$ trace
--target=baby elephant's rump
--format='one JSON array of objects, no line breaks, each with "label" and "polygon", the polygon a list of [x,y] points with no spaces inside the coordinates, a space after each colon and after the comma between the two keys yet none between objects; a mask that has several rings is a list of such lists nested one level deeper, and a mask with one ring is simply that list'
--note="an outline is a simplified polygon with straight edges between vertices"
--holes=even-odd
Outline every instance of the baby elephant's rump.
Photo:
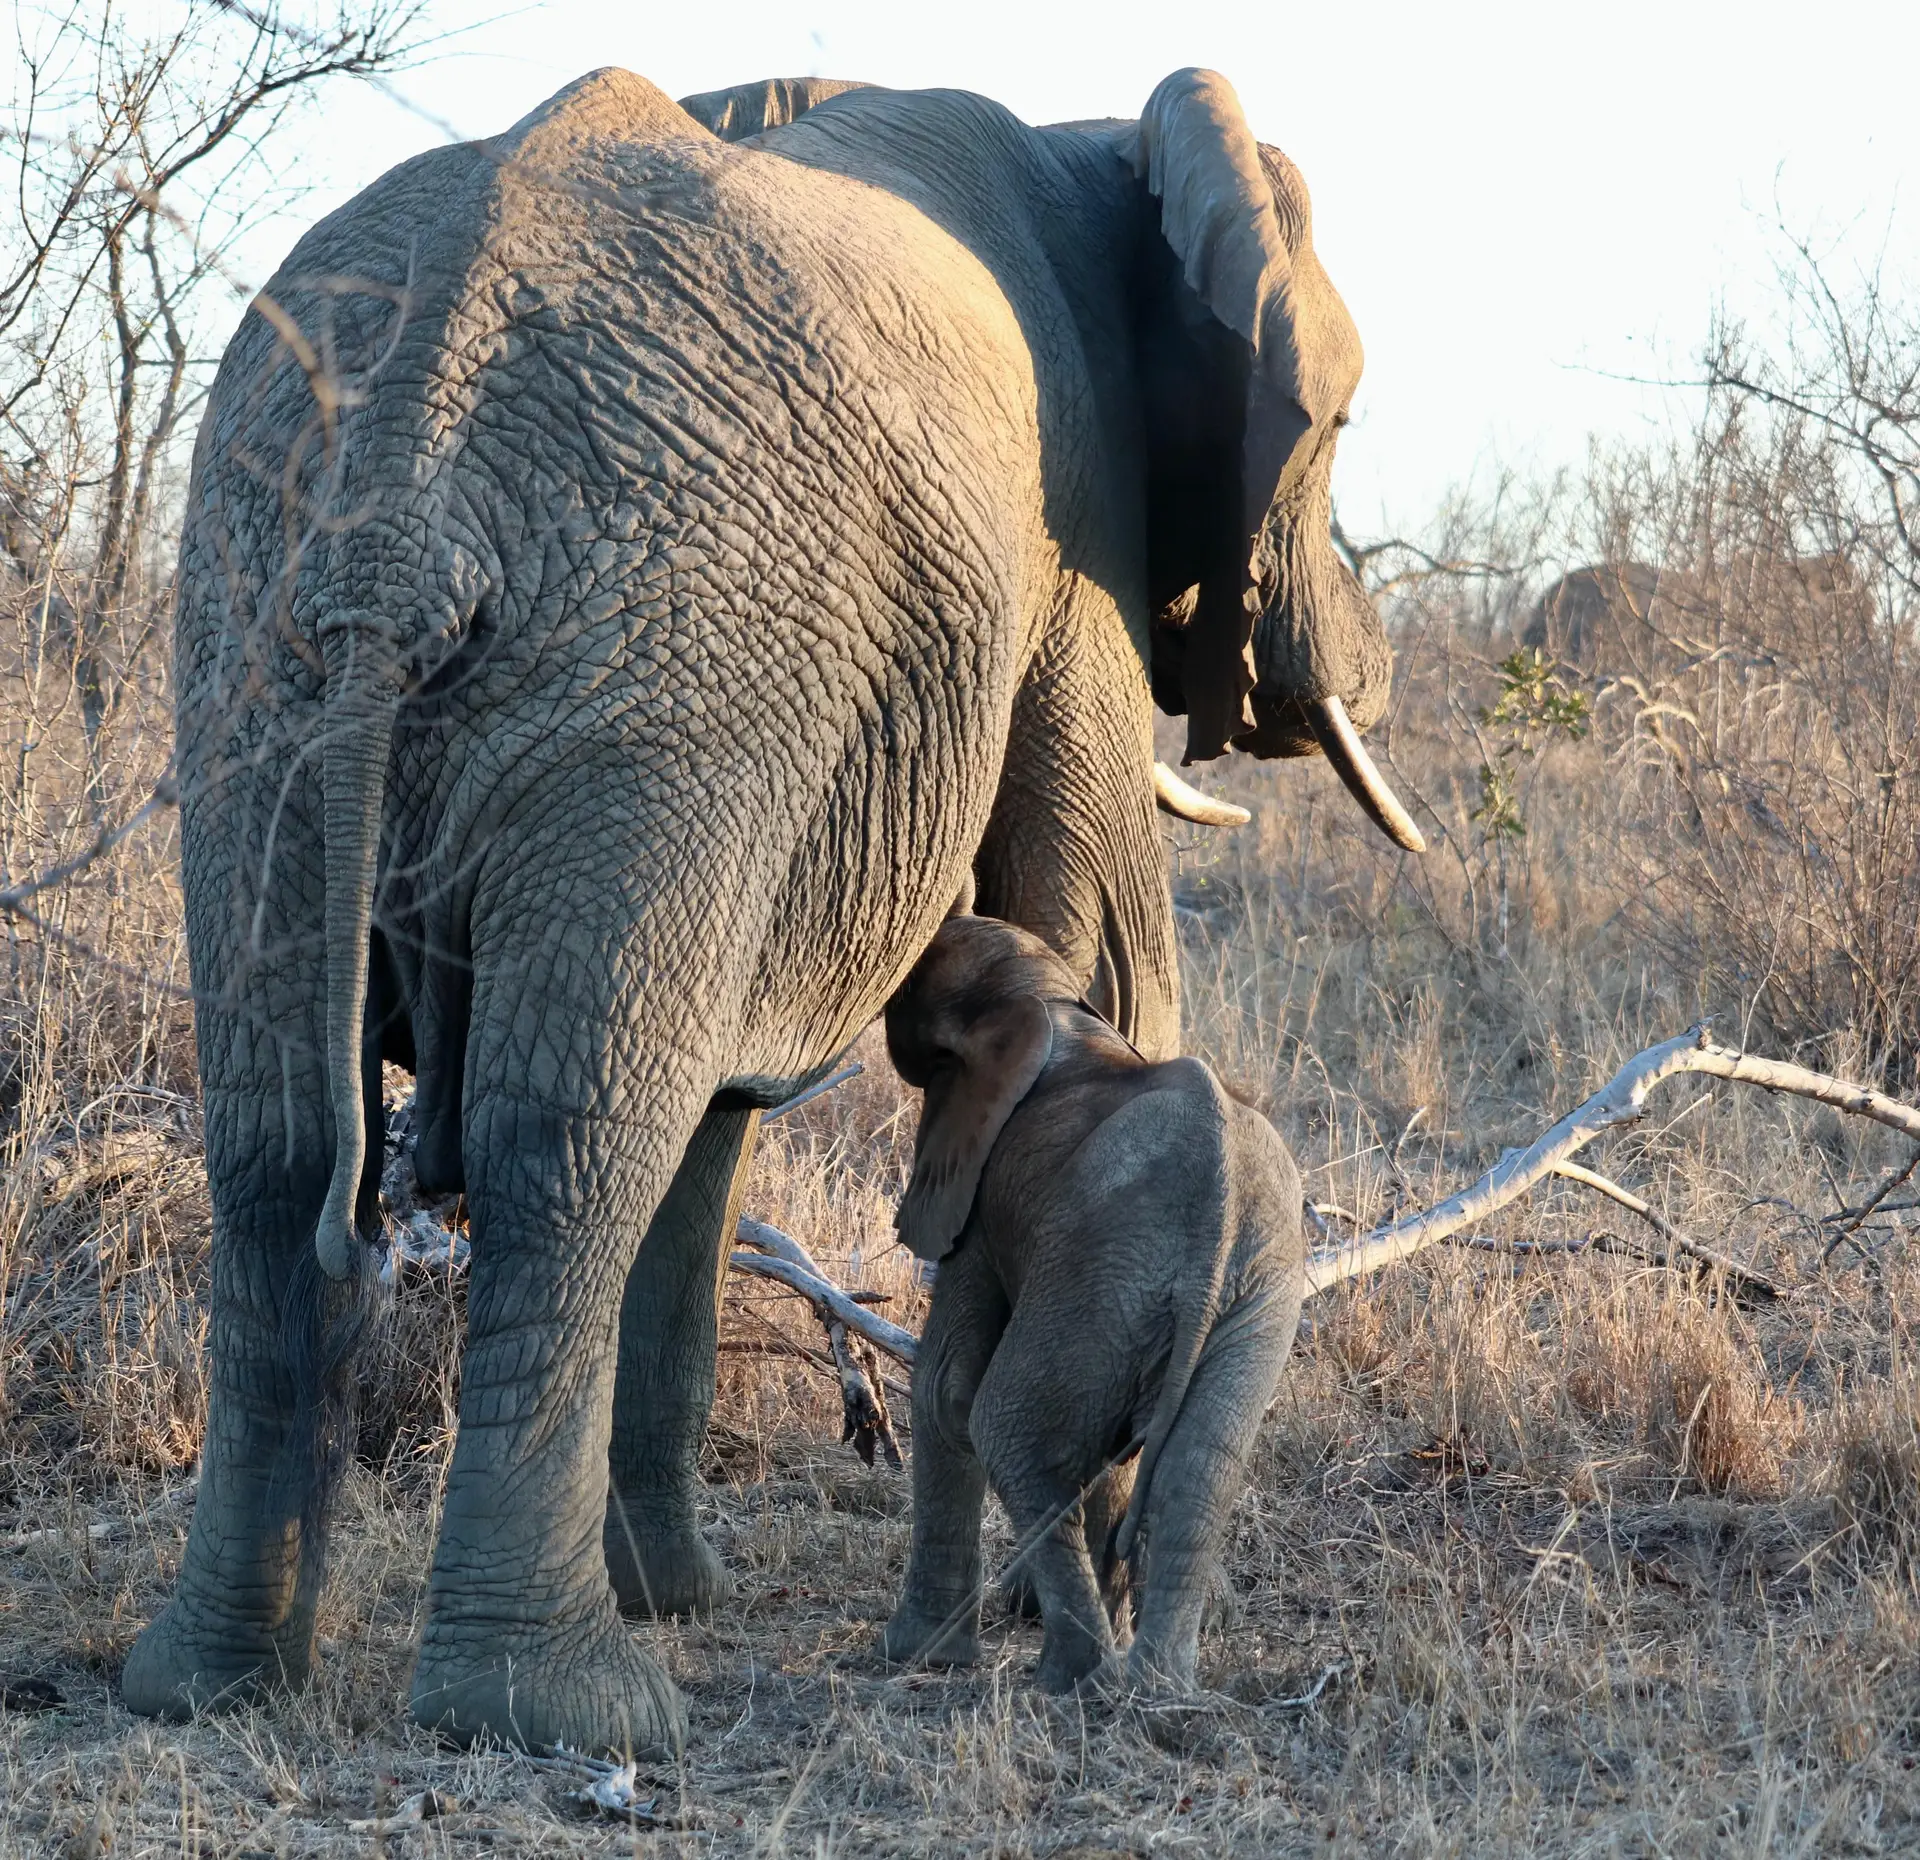
[{"label": "baby elephant's rump", "polygon": [[[914,1378],[913,1539],[904,1595],[880,1643],[888,1659],[964,1662],[977,1655],[981,1512],[989,1480],[1019,1531],[1046,1628],[1039,1683],[1066,1690],[1115,1655],[1114,1629],[1094,1559],[1131,1561],[1138,1615],[1127,1678],[1145,1687],[1193,1687],[1201,1616],[1215,1556],[1297,1324],[1305,1271],[1298,1172],[1274,1129],[1192,1059],[1150,1064],[1080,1001],[1074,976],[1035,936],[991,919],[956,915],[945,924],[887,1009],[888,1045],[901,1074],[927,1094],[899,1230],[916,1254],[943,1262]],[[1138,1467],[1124,1518],[1108,1528],[1125,1472],[1107,1473],[1139,1447]]]}]

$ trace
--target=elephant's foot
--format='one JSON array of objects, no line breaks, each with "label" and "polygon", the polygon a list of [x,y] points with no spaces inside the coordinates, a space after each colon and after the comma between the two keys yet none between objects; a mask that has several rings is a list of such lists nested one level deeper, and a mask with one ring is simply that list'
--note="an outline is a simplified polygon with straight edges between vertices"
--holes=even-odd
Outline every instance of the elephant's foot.
[{"label": "elephant's foot", "polygon": [[667,1616],[709,1613],[730,1599],[734,1583],[718,1555],[690,1523],[667,1529],[650,1526],[640,1515],[622,1515],[617,1499],[610,1507],[605,1542],[609,1577],[623,1614]]},{"label": "elephant's foot", "polygon": [[875,1648],[879,1658],[888,1664],[966,1667],[976,1664],[980,1656],[977,1606],[962,1604],[950,1610],[928,1609],[904,1599],[881,1633]]},{"label": "elephant's foot", "polygon": [[1186,1698],[1198,1693],[1198,1641],[1182,1636],[1170,1642],[1143,1637],[1136,1639],[1127,1656],[1126,1673],[1128,1689],[1137,1694]]},{"label": "elephant's foot", "polygon": [[561,1746],[588,1754],[608,1753],[633,1761],[672,1757],[685,1745],[685,1707],[673,1682],[610,1610],[574,1627],[533,1629],[504,1623],[462,1622],[457,1632],[428,1626],[412,1685],[411,1710],[417,1722],[465,1746],[487,1739],[534,1750]]},{"label": "elephant's foot", "polygon": [[[1130,1567],[1124,1562],[1117,1561],[1101,1585],[1102,1598],[1116,1639],[1124,1642],[1131,1632],[1132,1604]],[[1016,1620],[1036,1622],[1042,1619],[1042,1609],[1038,1590],[1027,1567],[1022,1566],[1000,1584],[996,1591],[996,1600],[1006,1614]]]},{"label": "elephant's foot", "polygon": [[312,1655],[310,1623],[272,1630],[193,1603],[184,1595],[176,1597],[136,1640],[122,1672],[121,1691],[124,1704],[136,1714],[179,1720],[200,1711],[237,1708],[270,1694],[299,1687],[309,1675]]},{"label": "elephant's foot", "polygon": [[1041,1659],[1035,1674],[1035,1685],[1042,1691],[1052,1694],[1068,1693],[1106,1671],[1115,1650],[1103,1637],[1078,1630],[1063,1632],[1048,1628]]}]

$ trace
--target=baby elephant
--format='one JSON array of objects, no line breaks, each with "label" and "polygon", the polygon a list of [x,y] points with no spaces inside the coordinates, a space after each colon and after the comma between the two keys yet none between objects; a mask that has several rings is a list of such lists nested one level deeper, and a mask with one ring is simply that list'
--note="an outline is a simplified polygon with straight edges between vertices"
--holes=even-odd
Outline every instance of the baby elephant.
[{"label": "baby elephant", "polygon": [[1066,1691],[1116,1654],[1089,1546],[1082,1499],[1110,1465],[1141,1449],[1131,1501],[1112,1541],[1094,1545],[1104,1564],[1133,1561],[1137,1624],[1126,1677],[1139,1687],[1192,1689],[1212,1563],[1298,1322],[1305,1273],[1299,1176],[1279,1135],[1196,1060],[1150,1063],[1081,1001],[1075,976],[1037,937],[996,920],[959,914],[949,918],[887,1008],[888,1048],[901,1075],[926,1093],[899,1232],[916,1255],[942,1263],[913,1379],[913,1525],[904,1596],[880,1640],[884,1658],[966,1664],[978,1655],[981,1508],[990,1479],[1025,1547],[1046,1633],[1039,1685]]}]

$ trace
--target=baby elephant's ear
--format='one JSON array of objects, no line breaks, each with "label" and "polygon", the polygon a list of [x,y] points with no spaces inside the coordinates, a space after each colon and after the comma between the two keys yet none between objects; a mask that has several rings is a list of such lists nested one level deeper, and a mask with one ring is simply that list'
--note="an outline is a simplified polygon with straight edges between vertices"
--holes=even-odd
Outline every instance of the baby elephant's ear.
[{"label": "baby elephant's ear", "polygon": [[1053,1031],[1046,1004],[1036,995],[1022,993],[979,1017],[956,1047],[957,1067],[946,1071],[929,1086],[918,1131],[913,1172],[895,1222],[903,1243],[920,1258],[937,1261],[950,1253],[968,1219],[987,1159],[1005,1123],[1040,1075],[1050,1055]]}]

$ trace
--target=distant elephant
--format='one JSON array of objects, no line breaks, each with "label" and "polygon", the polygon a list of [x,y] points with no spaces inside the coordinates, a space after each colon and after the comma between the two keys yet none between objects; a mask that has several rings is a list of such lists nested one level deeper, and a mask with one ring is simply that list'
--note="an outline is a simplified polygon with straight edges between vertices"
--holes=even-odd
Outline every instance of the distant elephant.
[{"label": "distant elephant", "polygon": [[1189,755],[1328,753],[1377,819],[1418,840],[1356,739],[1386,706],[1391,660],[1381,624],[1330,545],[1328,471],[1362,361],[1357,333],[1312,250],[1306,188],[1283,156],[1256,143],[1225,80],[1197,70],[1167,78],[1137,121],[1034,130],[979,96],[771,83],[734,94],[724,129],[754,141],[725,143],[643,79],[610,69],[579,80],[501,136],[411,159],[314,228],[256,300],[222,362],[197,444],[179,567],[176,659],[182,858],[213,1212],[210,1411],[196,1508],[174,1597],[130,1653],[122,1691],[136,1711],[178,1714],[306,1675],[353,1328],[376,1229],[380,1061],[415,1071],[422,1186],[465,1190],[474,1240],[460,1408],[411,1703],[418,1719],[459,1737],[646,1752],[682,1735],[682,1702],[618,1610],[702,1606],[724,1581],[694,1525],[695,1455],[714,1388],[716,1286],[759,1111],[822,1070],[884,1005],[971,870],[983,906],[1040,934],[1103,1013],[1151,1055],[1178,1039],[1174,928],[1154,808],[1151,694],[1190,713]]},{"label": "distant elephant", "polygon": [[1755,648],[1784,642],[1798,627],[1863,621],[1872,615],[1871,595],[1846,557],[1838,553],[1807,556],[1738,554],[1715,572],[1656,567],[1631,561],[1587,565],[1558,578],[1535,602],[1520,630],[1520,645],[1546,653],[1578,672],[1603,677],[1631,677],[1649,686],[1731,644]]},{"label": "distant elephant", "polygon": [[[1274,1128],[1191,1058],[1152,1063],[1079,1000],[1076,976],[1039,938],[991,919],[961,914],[947,920],[886,1010],[888,1049],[903,1079],[926,1090],[910,1181],[897,1216],[902,1240],[920,1257],[942,1261],[914,1371],[913,1538],[902,1598],[880,1641],[885,1659],[968,1662],[977,1656],[982,1502],[989,1482],[1006,1507],[1033,1575],[1046,1635],[1037,1683],[1060,1692],[1099,1671],[1114,1655],[1110,1608],[1092,1558],[1128,1559],[1143,1538],[1146,1570],[1133,1584],[1139,1627],[1126,1663],[1132,1684],[1192,1689],[1203,1608],[1223,1532],[1299,1320],[1305,1268],[1299,1173]],[[1141,1451],[1130,1502],[1111,1543],[1089,1542],[1081,1495],[1137,1443]]]},{"label": "distant elephant", "polygon": [[1584,670],[1606,663],[1621,670],[1636,646],[1642,651],[1651,643],[1655,608],[1663,578],[1660,570],[1635,562],[1592,565],[1573,570],[1552,583],[1531,608],[1519,634],[1521,646],[1545,653],[1572,668]]}]

